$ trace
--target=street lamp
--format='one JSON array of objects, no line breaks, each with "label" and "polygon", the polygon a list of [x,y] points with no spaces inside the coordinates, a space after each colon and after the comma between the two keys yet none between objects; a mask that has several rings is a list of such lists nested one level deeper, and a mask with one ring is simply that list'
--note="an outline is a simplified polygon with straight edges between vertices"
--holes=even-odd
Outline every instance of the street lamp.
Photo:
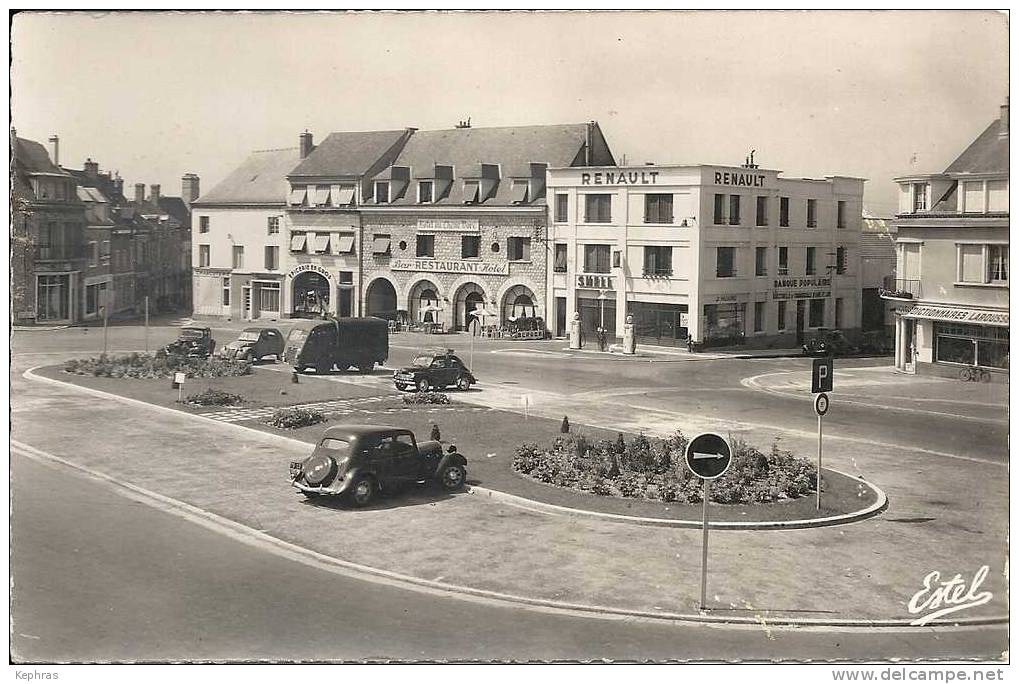
[{"label": "street lamp", "polygon": [[605,302],[608,298],[605,290],[599,290],[598,300],[600,301],[600,322],[599,327],[604,328],[604,312]]}]

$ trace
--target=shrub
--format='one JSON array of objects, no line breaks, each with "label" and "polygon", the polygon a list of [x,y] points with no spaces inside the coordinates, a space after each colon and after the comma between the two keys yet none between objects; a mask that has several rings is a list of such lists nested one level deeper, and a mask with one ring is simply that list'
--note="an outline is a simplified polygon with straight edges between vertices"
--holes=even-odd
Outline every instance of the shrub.
[{"label": "shrub", "polygon": [[65,372],[100,377],[156,379],[161,378],[172,378],[175,372],[184,372],[188,378],[210,378],[243,376],[251,373],[251,364],[245,361],[213,358],[203,359],[169,355],[157,352],[156,354],[141,354],[135,353],[119,356],[109,356],[105,354],[87,359],[74,359],[65,363]]},{"label": "shrub", "polygon": [[441,433],[439,427],[433,423],[431,427],[430,435],[430,439],[434,441],[441,441]]},{"label": "shrub", "polygon": [[570,431],[570,425],[568,419],[568,417],[564,415],[563,420],[560,427],[560,432],[563,434],[568,434]]},{"label": "shrub", "polygon": [[327,417],[322,413],[314,409],[298,408],[282,408],[276,410],[266,422],[269,425],[281,429],[293,429],[318,424],[326,421]]},{"label": "shrub", "polygon": [[449,404],[450,400],[447,394],[439,392],[430,392],[418,392],[403,395],[403,402],[410,405],[419,404]]},{"label": "shrub", "polygon": [[185,402],[189,404],[195,404],[201,406],[225,406],[234,405],[243,401],[243,397],[237,394],[233,394],[216,388],[209,388],[201,392],[189,395],[185,398]]}]

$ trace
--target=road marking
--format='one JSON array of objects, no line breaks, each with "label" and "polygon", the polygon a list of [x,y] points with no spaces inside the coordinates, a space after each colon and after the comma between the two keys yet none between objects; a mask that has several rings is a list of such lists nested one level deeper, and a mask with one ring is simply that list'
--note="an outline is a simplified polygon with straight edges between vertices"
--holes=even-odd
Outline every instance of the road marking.
[{"label": "road marking", "polygon": [[[849,399],[843,399],[841,394],[838,398],[838,404],[849,404],[895,411],[922,414],[995,424],[1009,424],[1008,418],[998,418],[975,416],[946,412],[932,411],[927,409],[913,408],[897,405],[890,405],[875,403],[871,401],[856,401]],[[760,384],[760,379],[770,376],[785,375],[797,371],[783,371],[762,374],[741,379],[740,384],[750,389],[782,397],[805,401],[813,401],[812,396],[786,392],[773,388],[766,387]],[[789,387],[807,387],[798,382],[793,385],[785,385]]]}]

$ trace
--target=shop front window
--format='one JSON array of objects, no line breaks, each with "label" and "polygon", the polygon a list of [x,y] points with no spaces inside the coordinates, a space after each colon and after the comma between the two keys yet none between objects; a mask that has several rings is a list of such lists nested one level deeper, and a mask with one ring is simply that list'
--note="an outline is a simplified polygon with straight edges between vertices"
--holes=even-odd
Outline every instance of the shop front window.
[{"label": "shop front window", "polygon": [[706,304],[703,309],[705,326],[704,333],[704,342],[718,345],[735,344],[741,344],[745,335],[744,320],[745,304],[737,303],[725,303],[723,304]]},{"label": "shop front window", "polygon": [[1009,364],[1009,330],[1005,328],[967,324],[945,323],[934,323],[935,339],[935,361],[971,365],[975,364],[986,367],[1007,369]]},{"label": "shop front window", "polygon": [[39,275],[37,282],[37,320],[69,320],[70,302],[70,275]]},{"label": "shop front window", "polygon": [[278,313],[280,309],[280,288],[279,284],[271,284],[263,283],[259,289],[259,310],[262,312],[269,312]]}]

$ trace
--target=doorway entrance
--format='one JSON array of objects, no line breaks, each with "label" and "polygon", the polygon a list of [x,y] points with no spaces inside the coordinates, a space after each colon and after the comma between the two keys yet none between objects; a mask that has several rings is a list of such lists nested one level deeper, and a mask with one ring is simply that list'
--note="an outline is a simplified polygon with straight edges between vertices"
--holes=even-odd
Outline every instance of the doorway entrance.
[{"label": "doorway entrance", "polygon": [[397,297],[394,285],[384,278],[378,278],[369,285],[366,291],[365,308],[366,315],[391,320],[397,320]]},{"label": "doorway entrance", "polygon": [[328,280],[321,274],[309,271],[300,274],[294,279],[292,289],[292,309],[294,317],[305,318],[321,317],[329,311],[330,297],[330,288]]},{"label": "doorway entrance", "polygon": [[806,308],[806,300],[796,300],[796,345],[800,346],[804,344],[805,310]]}]

